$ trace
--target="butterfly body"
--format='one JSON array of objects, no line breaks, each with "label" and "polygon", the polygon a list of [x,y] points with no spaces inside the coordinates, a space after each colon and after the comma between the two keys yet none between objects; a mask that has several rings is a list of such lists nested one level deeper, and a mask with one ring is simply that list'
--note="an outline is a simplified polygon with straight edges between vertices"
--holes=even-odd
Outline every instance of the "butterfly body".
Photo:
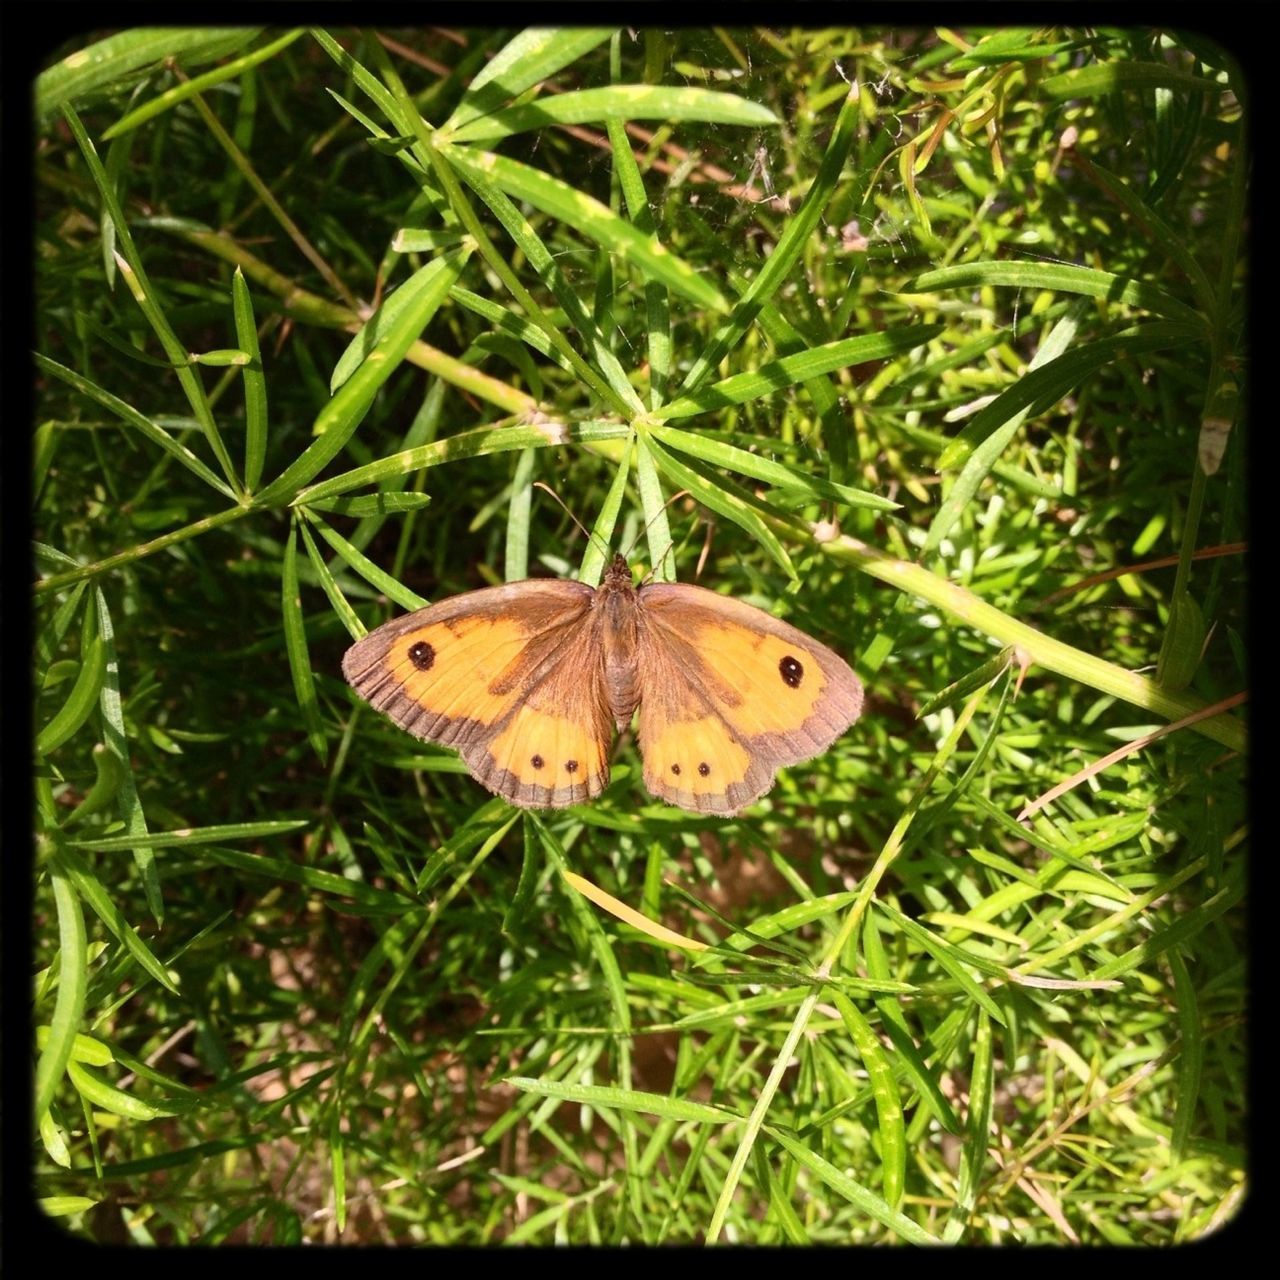
[{"label": "butterfly body", "polygon": [[646,787],[663,800],[696,811],[731,815],[769,789],[779,767],[809,759],[829,746],[860,715],[862,686],[842,658],[799,630],[746,604],[692,585],[652,583],[636,588],[624,559],[617,555],[598,589],[576,581],[534,579],[459,595],[387,623],[353,645],[343,659],[343,672],[359,694],[412,735],[457,748],[475,779],[517,805],[555,808],[588,800],[608,785],[611,728],[624,729],[639,708],[639,737]]}]

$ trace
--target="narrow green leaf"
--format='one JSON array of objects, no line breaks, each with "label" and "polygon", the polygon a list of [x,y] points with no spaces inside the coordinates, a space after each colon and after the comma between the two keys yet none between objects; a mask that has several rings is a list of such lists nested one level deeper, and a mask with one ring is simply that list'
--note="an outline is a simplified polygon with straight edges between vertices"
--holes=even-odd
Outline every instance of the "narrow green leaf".
[{"label": "narrow green leaf", "polygon": [[[959,1134],[961,1123],[916,1046],[897,998],[885,996],[874,999],[881,1016],[882,1029],[888,1036],[897,1054],[897,1063],[920,1092],[926,1111],[931,1111],[948,1133]],[[891,972],[874,913],[868,913],[864,919],[861,937],[868,973],[874,978],[889,979]]]},{"label": "narrow green leaf", "polygon": [[939,1243],[938,1239],[927,1232],[912,1219],[905,1216],[812,1150],[794,1136],[772,1126],[765,1126],[765,1132],[795,1158],[800,1164],[818,1177],[826,1186],[851,1203],[862,1213],[880,1223],[908,1243],[925,1245]]},{"label": "narrow green leaf", "polygon": [[[651,432],[641,430],[640,439],[663,474],[680,487],[688,490],[695,499],[710,509],[738,524],[761,543],[792,581],[798,581],[798,576],[785,549],[770,527],[760,517],[753,507],[766,505],[748,495],[736,484],[714,474],[697,462],[687,464],[677,459],[658,444]],[[785,513],[777,512],[779,518],[786,519]]]},{"label": "narrow green leaf", "polygon": [[[861,507],[879,511],[900,509],[900,505],[882,497],[809,474],[797,467],[742,449],[723,440],[696,432],[654,424],[650,429],[651,434],[664,444],[679,452],[688,454],[711,464],[741,473],[774,485],[784,486],[784,491],[812,501],[831,501],[852,507]],[[776,499],[779,490],[770,495]]]},{"label": "narrow green leaf", "polygon": [[574,1084],[516,1076],[505,1078],[504,1083],[523,1092],[597,1107],[636,1111],[675,1121],[688,1121],[721,1125],[740,1122],[742,1117],[720,1108],[666,1095],[606,1086]]},{"label": "narrow green leaf", "polygon": [[305,518],[299,525],[306,551],[314,573],[335,612],[353,637],[363,636],[365,629],[358,616],[343,595],[312,535]]},{"label": "narrow green leaf", "polygon": [[1077,46],[1075,41],[1065,40],[1046,42],[1038,39],[1037,34],[1022,29],[998,31],[983,37],[974,48],[947,61],[947,69],[953,71],[965,71],[984,66],[996,66],[1009,61],[1040,61]]},{"label": "narrow green leaf", "polygon": [[1039,83],[1040,91],[1053,98],[1090,98],[1127,90],[1149,93],[1157,88],[1217,95],[1224,91],[1225,85],[1186,73],[1158,62],[1125,62],[1107,61],[1047,77]]},{"label": "narrow green leaf", "polygon": [[696,392],[713,373],[728,352],[732,350],[763,307],[782,285],[801,258],[840,176],[854,139],[859,112],[859,99],[856,86],[851,86],[844,99],[829,142],[816,175],[799,209],[787,222],[783,234],[751,283],[738,299],[724,323],[692,364],[682,383],[682,389],[687,395]]},{"label": "narrow green leaf", "polygon": [[36,1202],[42,1212],[51,1217],[66,1216],[77,1213],[85,1212],[95,1206],[99,1201],[89,1197],[74,1195],[55,1195],[38,1198]]},{"label": "narrow green leaf", "polygon": [[201,862],[209,862],[243,875],[264,877],[271,883],[298,884],[312,892],[328,895],[357,904],[371,914],[375,913],[399,916],[413,904],[402,895],[382,890],[335,873],[302,866],[288,860],[217,846],[204,845],[190,855]]},{"label": "narrow green leaf", "polygon": [[[98,1039],[78,1032],[74,1038],[71,1056],[72,1060],[99,1066],[109,1066],[117,1060],[108,1046]],[[48,1042],[51,1031],[47,1023],[36,1027],[36,1040],[37,1048],[44,1049]]]},{"label": "narrow green leaf", "polygon": [[322,763],[327,758],[327,743],[320,715],[313,674],[308,653],[297,571],[297,525],[291,528],[285,547],[282,574],[281,600],[284,637],[297,700],[311,744]]},{"label": "narrow green leaf", "polygon": [[[144,970],[159,984],[175,996],[179,994],[177,986],[164,967],[128,922],[83,858],[70,847],[64,847],[60,853],[60,860],[78,895],[95,913]],[[123,847],[133,847],[131,840]]]},{"label": "narrow green leaf", "polygon": [[715,411],[730,406],[765,398],[777,392],[842,368],[888,357],[920,347],[945,330],[943,325],[914,325],[822,344],[770,362],[751,372],[735,375],[664,405],[649,416],[658,421]]},{"label": "narrow green leaf", "polygon": [[926,272],[915,279],[902,292],[923,293],[964,288],[1003,287],[1077,294],[1148,311],[1187,326],[1204,340],[1208,337],[1203,317],[1194,309],[1159,287],[1092,268],[1034,261],[986,261],[963,263]]},{"label": "narrow green leaf", "polygon": [[605,564],[610,552],[618,515],[625,496],[626,484],[635,447],[633,442],[624,450],[611,480],[609,489],[599,511],[585,550],[579,572],[579,580],[596,587],[600,582]]},{"label": "narrow green leaf", "polygon": [[65,832],[87,818],[103,811],[112,803],[123,781],[123,770],[117,756],[103,743],[96,743],[91,752],[96,774],[95,781],[83,798],[61,824]]},{"label": "narrow green leaf", "polygon": [[1194,597],[1188,590],[1176,592],[1170,605],[1168,620],[1157,661],[1156,680],[1161,687],[1173,691],[1185,689],[1195,675],[1204,649],[1206,630],[1202,612]]},{"label": "narrow green leaf", "polygon": [[832,994],[832,999],[867,1071],[876,1107],[881,1145],[883,1196],[889,1207],[896,1210],[900,1205],[905,1187],[906,1154],[905,1131],[902,1107],[894,1077],[878,1038],[862,1013],[844,993],[837,991]]},{"label": "narrow green leaf", "polygon": [[535,446],[544,448],[562,446],[571,442],[588,443],[625,438],[631,434],[631,428],[624,423],[606,422],[569,425],[548,419],[541,418],[515,426],[485,426],[422,445],[359,467],[304,489],[293,499],[294,505],[304,505],[365,485],[382,483],[416,471],[449,462]]},{"label": "narrow green leaf", "polygon": [[79,1093],[92,1104],[103,1110],[126,1119],[138,1121],[147,1121],[177,1114],[174,1110],[156,1106],[137,1098],[133,1095],[106,1082],[89,1069],[72,1060],[67,1064],[67,1073]]},{"label": "narrow green leaf", "polygon": [[76,103],[145,67],[171,59],[188,68],[220,58],[254,40],[263,27],[189,28],[167,26],[130,28],[75,51],[37,77],[35,87],[35,117],[40,120],[66,105]]},{"label": "narrow green leaf", "polygon": [[115,256],[116,264],[132,295],[163,348],[189,404],[236,499],[241,492],[234,468],[218,427],[198,372],[188,364],[188,353],[173,329],[159,293],[149,278],[115,194],[115,189],[75,111],[67,105],[63,113],[85,160],[121,249]]},{"label": "narrow green leaf", "polygon": [[402,288],[412,292],[394,321],[381,332],[368,355],[317,416],[313,430],[319,438],[257,496],[256,505],[263,506],[290,499],[342,450],[371,406],[379,389],[401,364],[407,352],[446,297],[469,253],[464,252],[435,259]]},{"label": "narrow green leaf", "polygon": [[269,416],[266,385],[251,296],[241,268],[237,266],[232,279],[233,310],[238,344],[248,353],[250,360],[243,370],[242,383],[244,388],[246,433],[245,452],[245,490],[251,494],[256,490],[261,478],[266,449]]},{"label": "narrow green leaf", "polygon": [[326,31],[320,28],[312,28],[309,33],[334,61],[379,107],[388,121],[394,125],[398,134],[403,135],[408,131],[395,98],[378,77],[350,54]]},{"label": "narrow green leaf", "polygon": [[491,142],[514,134],[551,125],[602,123],[611,118],[620,120],[659,119],[668,121],[691,120],[761,129],[779,123],[775,113],[767,107],[732,94],[689,87],[640,84],[621,84],[542,97],[533,102],[510,107],[477,118],[462,126],[447,129],[451,142]]},{"label": "narrow green leaf", "polygon": [[77,732],[96,708],[105,682],[106,668],[106,646],[97,630],[94,609],[88,608],[84,613],[82,632],[80,668],[74,684],[65,702],[37,735],[36,750],[39,755],[47,755],[55,751]]},{"label": "narrow green leaf", "polygon": [[[334,549],[343,561],[377,590],[409,612],[425,607],[429,602],[402,584],[391,575],[385,572],[351,543],[324,522],[316,518],[314,522],[321,535]],[[363,627],[359,626],[350,632],[357,637],[363,634]],[[329,596],[336,603],[335,593]],[[336,582],[332,588],[336,594]],[[303,525],[304,535],[307,528]],[[340,613],[345,611],[339,606]],[[327,568],[322,572],[327,575]],[[333,583],[331,575],[328,580]]]},{"label": "narrow green leaf", "polygon": [[[661,281],[674,293],[700,307],[723,313],[728,305],[709,274],[700,272],[670,251],[655,236],[647,235],[602,203],[565,182],[531,166],[496,153],[475,152],[465,147],[451,147],[444,153],[449,163],[460,171],[485,202],[489,183],[517,201],[525,201],[599,246],[609,257],[632,264],[643,278]],[[530,261],[550,283],[549,269],[554,263],[550,255],[541,266],[530,253]],[[565,307],[580,332],[587,332],[570,307]],[[516,240],[526,250],[531,227]],[[559,290],[556,296],[563,306],[566,299]]]},{"label": "narrow green leaf", "polygon": [[418,511],[430,504],[432,498],[429,494],[412,491],[384,491],[373,494],[350,497],[336,497],[328,499],[308,500],[306,505],[330,513],[361,519],[371,517]]},{"label": "narrow green leaf", "polygon": [[1005,1023],[1004,1015],[992,997],[969,974],[966,966],[972,965],[988,973],[1003,974],[1002,968],[946,942],[884,901],[877,900],[875,908],[890,918],[900,930],[908,935],[924,948],[986,1013],[1001,1025]]},{"label": "narrow green leaf", "polygon": [[537,450],[528,447],[517,457],[508,510],[504,567],[504,577],[507,582],[520,581],[528,577],[530,526],[534,472]]},{"label": "narrow green leaf", "polygon": [[124,851],[139,848],[151,849],[198,845],[237,839],[250,840],[270,839],[307,829],[311,822],[306,819],[293,819],[218,825],[130,836],[116,836],[78,839],[69,841],[68,846],[75,848],[87,848],[102,852]]},{"label": "narrow green leaf", "polygon": [[568,372],[573,373],[573,365],[540,328],[514,312],[459,286],[455,286],[451,291],[451,297],[460,304],[494,324],[503,332],[530,346]]},{"label": "narrow green leaf", "polygon": [[973,1057],[970,1069],[968,1114],[963,1144],[960,1153],[960,1166],[956,1196],[943,1231],[943,1241],[954,1244],[962,1238],[975,1206],[984,1169],[988,1161],[988,1151],[994,1094],[994,1078],[992,1059],[992,1034],[987,1012],[984,1008],[979,1013],[973,1039]]},{"label": "narrow green leaf", "polygon": [[654,574],[658,581],[673,582],[675,578],[674,546],[670,529],[666,504],[653,452],[644,440],[637,438],[635,444],[637,485],[645,522],[644,531]]},{"label": "narrow green leaf", "polygon": [[[434,284],[438,289],[438,276],[447,269],[450,259],[462,256],[462,250],[453,255],[442,255],[434,259],[386,296],[383,302],[368,318],[352,338],[335,364],[330,377],[329,389],[332,396],[367,362],[378,343],[394,333],[397,325],[425,291],[431,292]],[[321,434],[323,429],[318,419],[312,433]]]},{"label": "narrow green leaf", "polygon": [[456,131],[469,122],[494,111],[498,106],[552,76],[610,38],[616,28],[542,28],[530,27],[520,32],[478,72],[450,118],[443,127],[444,131]]},{"label": "narrow green leaf", "polygon": [[[268,60],[304,34],[304,28],[296,28],[254,51],[224,64],[207,73],[183,81],[132,110],[102,133],[103,140],[110,140],[132,131],[142,124],[169,110],[186,99],[238,77],[250,68]],[[171,40],[176,32],[171,29],[164,29]],[[260,28],[251,32],[254,37]]]},{"label": "narrow green leaf", "polygon": [[80,901],[69,879],[55,857],[50,864],[50,875],[59,927],[58,982],[48,1041],[41,1052],[36,1066],[34,1089],[34,1115],[38,1123],[49,1110],[56,1088],[65,1073],[72,1054],[78,1029],[83,1019],[88,981],[87,939]]},{"label": "narrow green leaf", "polygon": [[119,664],[114,643],[114,625],[101,587],[94,587],[99,632],[107,649],[107,668],[100,699],[104,744],[116,756],[121,778],[116,793],[118,811],[128,833],[128,848],[132,850],[135,864],[142,878],[148,907],[158,928],[164,920],[163,899],[153,851],[133,842],[147,834],[147,822],[138,794],[131,763],[129,745],[124,724],[123,701],[119,684]]}]

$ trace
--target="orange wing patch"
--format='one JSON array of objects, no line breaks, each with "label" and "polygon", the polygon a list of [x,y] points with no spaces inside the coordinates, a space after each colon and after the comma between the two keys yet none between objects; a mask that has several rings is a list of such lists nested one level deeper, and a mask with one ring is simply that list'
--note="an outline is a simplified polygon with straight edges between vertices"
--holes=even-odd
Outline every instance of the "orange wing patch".
[{"label": "orange wing patch", "polygon": [[377,631],[353,647],[343,665],[356,688],[369,702],[406,730],[423,739],[450,743],[464,721],[492,726],[513,708],[519,696],[518,682],[501,679],[519,664],[530,640],[519,620],[472,617],[417,625],[362,652],[362,646],[380,638]]},{"label": "orange wing patch", "polygon": [[748,736],[794,732],[814,716],[829,682],[809,646],[731,623],[725,624],[712,620],[696,628],[688,639],[732,695],[718,700],[717,709],[734,729]]},{"label": "orange wing patch", "polygon": [[712,812],[733,812],[744,800],[734,800],[745,792],[752,767],[750,753],[718,714],[708,714],[692,720],[668,719],[660,709],[646,704],[641,709],[640,745],[643,757],[645,786],[655,795],[681,807]]},{"label": "orange wing patch", "polygon": [[610,725],[607,716],[598,715],[584,700],[559,712],[525,706],[518,708],[498,734],[488,741],[462,751],[477,780],[520,805],[558,807],[591,799],[603,790],[609,779],[608,753]]}]

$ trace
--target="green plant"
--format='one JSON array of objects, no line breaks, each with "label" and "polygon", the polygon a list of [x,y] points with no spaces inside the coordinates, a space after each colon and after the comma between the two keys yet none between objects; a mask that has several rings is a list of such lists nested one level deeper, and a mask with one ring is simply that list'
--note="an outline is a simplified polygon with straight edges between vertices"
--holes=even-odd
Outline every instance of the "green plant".
[{"label": "green plant", "polygon": [[[43,1205],[88,1237],[167,1241],[1169,1241],[1200,1236],[1230,1216],[1242,1193],[1243,826],[1242,444],[1233,437],[1241,344],[1239,243],[1246,177],[1238,74],[1221,52],[1189,38],[1134,31],[616,31],[581,28],[513,33],[125,32],[71,51],[37,82],[39,417],[36,427],[36,1169]],[[856,657],[872,706],[850,735],[731,823],[648,804],[626,746],[598,804],[555,814],[520,814],[478,790],[456,760],[364,712],[336,673],[344,646],[396,607],[537,570],[598,580],[606,551],[644,536],[652,573],[694,576],[776,609]],[[694,947],[599,911],[577,886],[662,924]],[[1046,804],[1033,804],[1120,741],[1135,748]],[[593,528],[588,540],[535,487],[542,478]],[[1148,558],[1167,546],[1177,559],[1171,586]]]}]

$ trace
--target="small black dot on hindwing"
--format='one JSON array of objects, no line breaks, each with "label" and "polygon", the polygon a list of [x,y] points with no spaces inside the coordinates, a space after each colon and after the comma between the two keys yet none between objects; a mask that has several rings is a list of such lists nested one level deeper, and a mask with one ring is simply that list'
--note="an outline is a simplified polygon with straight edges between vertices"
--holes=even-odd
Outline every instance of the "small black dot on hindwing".
[{"label": "small black dot on hindwing", "polygon": [[419,671],[427,671],[433,666],[436,654],[432,645],[424,641],[418,641],[408,648],[408,658]]},{"label": "small black dot on hindwing", "polygon": [[782,680],[791,688],[799,688],[804,676],[804,667],[798,659],[791,655],[787,655],[780,660],[779,669]]},{"label": "small black dot on hindwing", "polygon": [[536,754],[531,757],[531,765],[535,770],[539,770],[543,768],[545,762],[543,756]]},{"label": "small black dot on hindwing", "polygon": [[575,760],[570,760],[565,763],[565,770],[571,774],[576,772],[578,768],[578,762]]},{"label": "small black dot on hindwing", "polygon": [[681,772],[681,766],[677,763],[673,763],[671,766],[671,771],[673,775],[679,776]]},{"label": "small black dot on hindwing", "polygon": [[698,772],[700,776],[705,777],[709,775],[711,771],[710,765],[706,762],[701,762],[698,766]]}]

